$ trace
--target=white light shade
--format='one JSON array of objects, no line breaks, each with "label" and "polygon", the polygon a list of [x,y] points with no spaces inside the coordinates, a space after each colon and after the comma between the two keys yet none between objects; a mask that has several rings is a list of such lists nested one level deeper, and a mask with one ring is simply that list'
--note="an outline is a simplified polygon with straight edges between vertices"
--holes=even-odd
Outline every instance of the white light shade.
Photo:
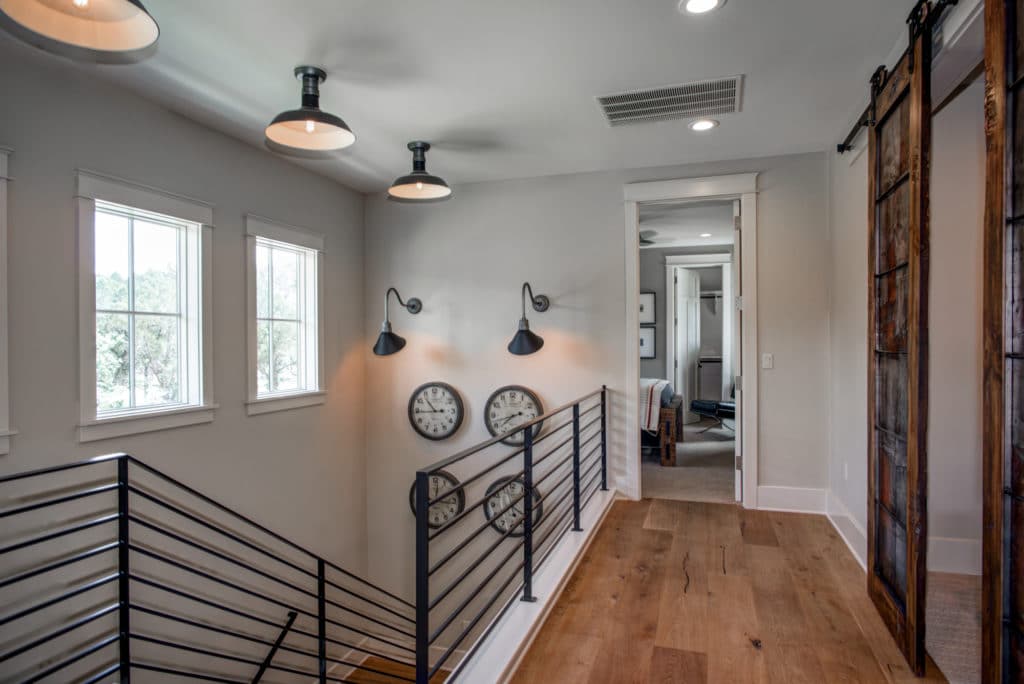
[{"label": "white light shade", "polygon": [[[327,151],[343,149],[353,144],[356,139],[351,130],[313,119],[297,119],[293,120],[275,122],[268,126],[265,131],[266,138],[271,141],[287,148],[302,149],[316,151]],[[313,126],[308,125],[309,121],[313,121]]]},{"label": "white light shade", "polygon": [[450,187],[433,183],[420,181],[391,186],[388,191],[389,195],[394,198],[418,201],[436,200],[448,197],[452,192]]},{"label": "white light shade", "polygon": [[710,233],[704,233],[700,234],[701,239],[702,238],[708,238],[712,237],[712,234]]},{"label": "white light shade", "polygon": [[718,121],[711,119],[701,119],[692,122],[688,125],[690,129],[696,132],[705,132],[713,129],[720,125]]},{"label": "white light shade", "polygon": [[159,26],[138,0],[0,0],[0,26],[24,41],[48,51],[77,59],[105,63],[132,62],[148,55],[159,38]]},{"label": "white light shade", "polygon": [[692,14],[702,14],[716,9],[725,4],[725,0],[680,0],[680,11],[684,10]]}]

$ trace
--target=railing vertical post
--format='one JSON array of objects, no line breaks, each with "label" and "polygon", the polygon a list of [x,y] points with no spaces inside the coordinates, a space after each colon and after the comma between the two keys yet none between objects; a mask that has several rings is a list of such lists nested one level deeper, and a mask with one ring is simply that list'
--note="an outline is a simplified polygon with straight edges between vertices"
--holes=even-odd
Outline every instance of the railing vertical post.
[{"label": "railing vertical post", "polygon": [[601,392],[601,488],[604,492],[608,490],[607,481],[607,415],[606,411],[607,407],[607,386],[603,384]]},{"label": "railing vertical post", "polygon": [[317,559],[317,590],[318,612],[318,643],[319,679],[320,684],[326,684],[327,680],[326,628],[326,594],[325,561],[321,558]]},{"label": "railing vertical post", "polygon": [[580,519],[580,408],[578,403],[573,405],[572,413],[573,431],[572,457],[573,477],[573,531],[582,531]]},{"label": "railing vertical post", "polygon": [[524,464],[523,486],[524,490],[523,507],[523,528],[524,552],[523,575],[524,583],[522,601],[535,603],[536,599],[532,590],[533,568],[533,525],[534,519],[533,510],[533,427],[524,428],[523,452]]},{"label": "railing vertical post", "polygon": [[130,554],[129,519],[129,486],[128,458],[122,455],[117,459],[118,497],[118,592],[119,614],[119,681],[123,684],[129,684],[131,673],[130,636],[130,577],[129,558]]},{"label": "railing vertical post", "polygon": [[429,473],[419,471],[416,476],[416,549],[415,566],[416,616],[415,632],[416,684],[429,684],[429,617],[430,613],[429,572]]}]

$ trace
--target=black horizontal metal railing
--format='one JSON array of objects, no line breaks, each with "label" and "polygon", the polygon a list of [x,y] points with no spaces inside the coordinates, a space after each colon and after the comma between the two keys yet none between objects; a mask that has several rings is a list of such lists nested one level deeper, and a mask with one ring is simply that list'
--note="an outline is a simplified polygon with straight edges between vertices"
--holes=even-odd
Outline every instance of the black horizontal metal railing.
[{"label": "black horizontal metal railing", "polygon": [[[415,579],[416,600],[415,641],[415,682],[427,684],[438,672],[453,670],[452,656],[461,649],[470,655],[514,600],[534,601],[533,576],[568,531],[582,531],[581,513],[597,491],[607,489],[607,389],[603,387],[518,426],[513,432],[499,435],[418,471],[414,485],[416,518]],[[458,494],[465,503],[461,511],[431,530],[430,509]],[[462,477],[430,499],[431,478],[441,473],[450,477],[456,468]],[[522,434],[522,446],[495,456],[489,452],[517,432]],[[469,491],[487,475],[502,475],[480,496],[470,503]],[[522,494],[501,496],[510,483],[518,483]],[[472,517],[477,509],[483,509],[485,520],[475,525]],[[564,418],[558,425],[542,433],[544,424]],[[481,538],[489,527],[497,532],[493,540]],[[473,464],[474,457],[485,459],[482,464]],[[491,622],[483,629],[482,621],[489,617]],[[440,652],[432,661],[431,652]],[[504,529],[495,522],[504,521]]]},{"label": "black horizontal metal railing", "polygon": [[352,573],[126,453],[113,455],[0,477],[0,498],[14,503],[0,511],[6,539],[0,550],[0,591],[11,592],[10,611],[1,616],[0,671],[14,673],[11,681],[33,682],[52,677],[94,683],[112,676],[128,683],[133,672],[149,672],[215,682],[259,681],[270,673],[319,681],[341,681],[360,670],[381,681],[414,681],[416,614],[414,604]]}]

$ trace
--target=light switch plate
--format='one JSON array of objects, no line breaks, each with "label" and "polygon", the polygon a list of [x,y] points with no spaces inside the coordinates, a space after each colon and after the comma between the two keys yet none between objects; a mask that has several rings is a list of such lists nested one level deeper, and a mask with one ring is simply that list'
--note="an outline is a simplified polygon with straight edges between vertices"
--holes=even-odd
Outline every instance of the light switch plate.
[{"label": "light switch plate", "polygon": [[773,369],[774,365],[774,355],[771,353],[763,353],[762,356],[761,365],[763,369]]}]

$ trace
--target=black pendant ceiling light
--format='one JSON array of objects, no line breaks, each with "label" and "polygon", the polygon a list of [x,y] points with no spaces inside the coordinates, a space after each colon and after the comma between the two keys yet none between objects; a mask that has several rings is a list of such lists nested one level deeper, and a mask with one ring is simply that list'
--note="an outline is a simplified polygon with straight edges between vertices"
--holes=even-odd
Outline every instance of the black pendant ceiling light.
[{"label": "black pendant ceiling light", "polygon": [[418,314],[422,309],[422,301],[416,297],[404,302],[396,288],[390,287],[387,291],[385,297],[385,316],[378,339],[373,348],[374,355],[385,356],[399,352],[406,344],[406,340],[392,331],[389,313],[389,301],[391,293],[394,293],[399,303],[412,314]]},{"label": "black pendant ceiling light", "polygon": [[355,143],[355,135],[344,121],[339,117],[321,110],[319,106],[319,86],[326,80],[327,74],[323,69],[310,66],[299,66],[293,72],[302,82],[302,103],[299,109],[286,111],[275,117],[265,131],[267,147],[276,152],[305,157],[321,157],[345,148]]},{"label": "black pendant ceiling light", "polygon": [[550,306],[550,299],[545,295],[534,296],[531,285],[527,282],[522,285],[522,316],[519,322],[518,330],[508,346],[508,351],[515,355],[530,355],[540,350],[544,344],[544,339],[531,331],[526,316],[526,299],[528,291],[533,309],[538,312],[546,312]]},{"label": "black pendant ceiling light", "polygon": [[22,40],[49,52],[78,60],[101,63],[126,63],[140,60],[154,52],[160,31],[158,25],[139,0],[0,0],[0,27]]},{"label": "black pendant ceiling light", "polygon": [[427,173],[425,157],[426,153],[431,147],[429,143],[421,141],[413,141],[408,144],[408,149],[413,152],[413,168],[411,173],[397,178],[388,191],[388,198],[396,202],[413,203],[435,202],[449,199],[452,194],[450,187],[442,178]]}]

